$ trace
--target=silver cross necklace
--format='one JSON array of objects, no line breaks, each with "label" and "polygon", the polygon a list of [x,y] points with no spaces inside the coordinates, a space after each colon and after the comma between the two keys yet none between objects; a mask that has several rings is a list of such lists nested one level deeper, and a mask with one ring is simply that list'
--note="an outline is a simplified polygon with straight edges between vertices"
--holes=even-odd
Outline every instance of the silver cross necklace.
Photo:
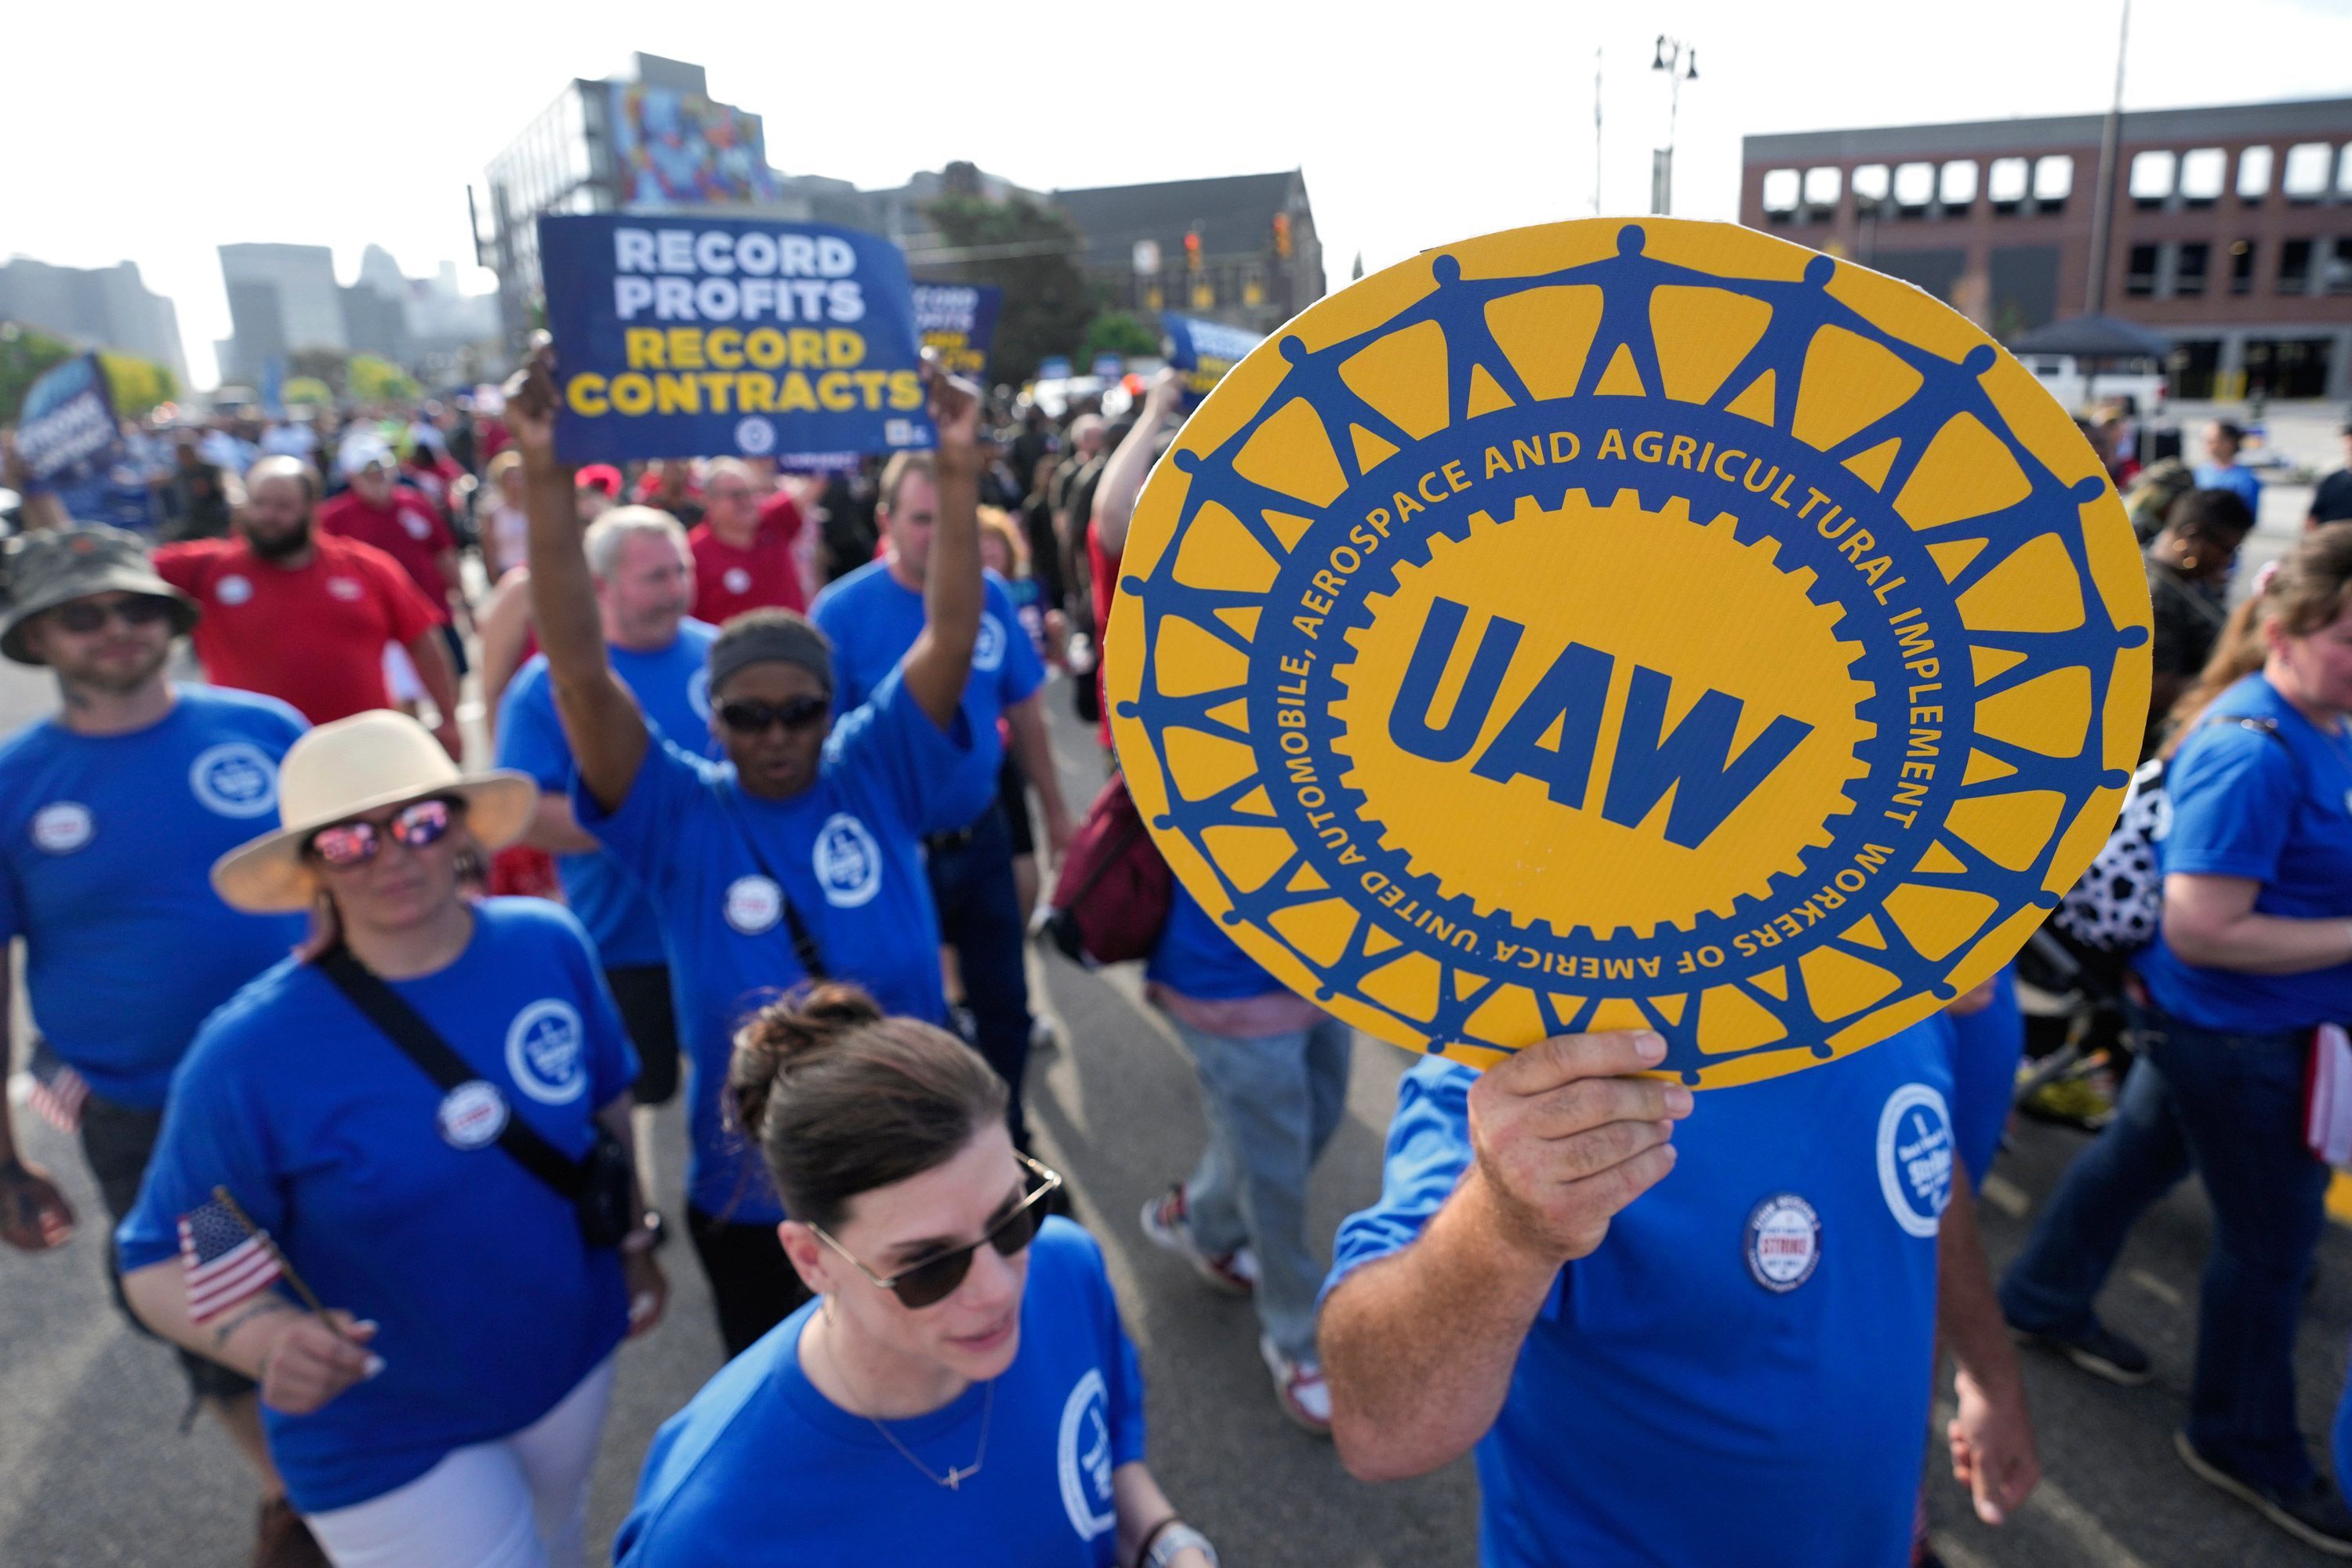
[{"label": "silver cross necklace", "polygon": [[[994,1383],[992,1379],[985,1385],[982,1417],[978,1445],[971,1463],[962,1467],[950,1466],[943,1477],[933,1472],[877,1417],[866,1412],[866,1418],[895,1450],[930,1481],[951,1491],[959,1490],[961,1481],[976,1477],[982,1468],[992,1410]],[[826,1317],[827,1331],[824,1341],[826,1355],[845,1391],[848,1384],[848,1377],[831,1342],[832,1320]]]}]

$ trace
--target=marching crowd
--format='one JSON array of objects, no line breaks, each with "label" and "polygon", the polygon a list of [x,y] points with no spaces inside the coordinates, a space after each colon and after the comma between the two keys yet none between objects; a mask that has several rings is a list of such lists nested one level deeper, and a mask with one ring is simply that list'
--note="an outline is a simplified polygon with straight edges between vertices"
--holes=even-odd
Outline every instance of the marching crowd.
[{"label": "marching crowd", "polygon": [[[111,1224],[109,1268],[134,1321],[177,1349],[192,1391],[259,1478],[257,1563],[560,1565],[583,1562],[589,1479],[623,1343],[658,1330],[680,1249],[705,1273],[729,1360],[656,1437],[612,1553],[627,1565],[920,1561],[1208,1567],[1218,1556],[1147,1468],[1144,1385],[1099,1249],[1028,1136],[1024,1072],[1052,1026],[1028,994],[1026,939],[1045,875],[1080,841],[1041,705],[1055,692],[1102,720],[1094,670],[1137,498],[1181,421],[1180,377],[1155,380],[1118,419],[1021,409],[992,430],[970,388],[932,380],[936,450],[805,480],[732,459],[572,470],[557,460],[544,358],[490,411],[451,405],[336,429],[218,427],[178,443],[161,542],[73,521],[37,496],[7,558],[0,654],[54,675],[59,710],[0,744],[0,939],[22,938],[35,1038],[16,1051],[0,964],[0,1058],[27,1059],[38,1109],[77,1131]],[[2289,556],[2231,612],[2226,587],[2257,503],[2225,426],[2143,533],[2158,624],[2151,746],[2164,761],[2161,928],[2119,980],[2133,1058],[2114,1116],[2046,1204],[2022,1256],[1994,1279],[1971,1196],[2000,1149],[2025,1031],[2009,974],[1866,1052],[1718,1096],[1646,1075],[1664,1046],[1638,1030],[1548,1040],[1481,1074],[1432,1057],[1403,1077],[1382,1174],[1320,1264],[1305,1189],[1345,1105],[1350,1031],[1269,976],[1180,887],[1146,964],[1147,991],[1197,1067],[1208,1136],[1193,1170],[1126,1223],[1253,1307],[1274,1399],[1360,1479],[1412,1477],[1475,1453],[1486,1563],[1844,1565],[1927,1561],[1918,1499],[1938,1354],[1954,1362],[1950,1468],[1989,1523],[2022,1505],[2041,1474],[2016,1341],[2121,1383],[2148,1378],[2148,1355],[2101,1322],[2095,1300],[2135,1219],[2193,1170],[2215,1208],[2183,1462],[2318,1550],[2352,1556],[2352,1513],[2295,1427],[2291,1349],[2321,1228],[2327,1170],[2305,1147],[2304,1079],[2314,1030],[2352,1016],[2352,541],[2332,479]],[[62,1245],[76,1218],[0,1110],[0,1239],[29,1251]],[[682,1097],[690,1152],[682,1216],[653,1207],[652,1120]],[[1802,1509],[1660,1508],[1662,1476],[1679,1496],[1796,1496]],[[458,691],[480,689],[493,765],[467,769]],[[206,682],[169,677],[185,635]]]}]

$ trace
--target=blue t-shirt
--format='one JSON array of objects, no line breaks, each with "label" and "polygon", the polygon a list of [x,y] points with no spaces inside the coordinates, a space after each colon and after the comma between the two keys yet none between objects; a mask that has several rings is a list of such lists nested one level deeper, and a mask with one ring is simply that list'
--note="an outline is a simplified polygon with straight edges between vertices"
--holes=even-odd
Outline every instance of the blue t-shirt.
[{"label": "blue t-shirt", "polygon": [[1147,965],[1147,978],[1185,995],[1204,1000],[1238,1000],[1284,991],[1283,984],[1243,951],[1180,881],[1174,885],[1169,917]]},{"label": "blue t-shirt", "polygon": [[499,1103],[569,1156],[585,1154],[595,1112],[630,1087],[638,1068],[584,934],[566,910],[541,900],[496,899],[476,906],[474,936],[457,959],[435,974],[390,984],[498,1094],[467,1083],[446,1094],[312,967],[288,959],[253,982],[208,1021],[184,1065],[136,1206],[117,1233],[126,1271],[178,1258],[177,1222],[224,1185],[326,1304],[376,1321],[384,1370],[306,1416],[262,1409],[270,1451],[296,1508],[307,1513],[356,1504],[415,1479],[453,1449],[509,1435],[540,1418],[605,1358],[625,1333],[627,1309],[617,1252],[585,1246],[573,1207],[496,1144]]},{"label": "blue t-shirt", "polygon": [[[1916,1026],[1867,1050],[1797,1074],[1704,1094],[1675,1134],[1676,1168],[1617,1217],[1601,1248],[1567,1267],[1523,1344],[1502,1412],[1475,1451],[1482,1490],[1482,1563],[1495,1568],[1575,1563],[1580,1568],[1881,1568],[1907,1561],[1929,1407],[1937,1274],[1936,1235],[1951,1184],[1950,1062],[1938,1032]],[[1468,1166],[1468,1068],[1433,1057],[1402,1079],[1378,1205],[1342,1224],[1331,1282],[1414,1241]]]},{"label": "blue t-shirt", "polygon": [[1951,1105],[1958,1151],[1967,1169],[1972,1191],[1979,1190],[1998,1152],[2014,1096],[2017,1068],[2024,1048],[2024,1024],[2017,995],[2013,966],[2006,966],[1996,975],[1993,999],[1986,1007],[1968,1016],[1946,1012],[1932,1016],[1927,1024],[1943,1033],[1952,1057],[1954,1085]]},{"label": "blue t-shirt", "polygon": [[[636,698],[640,709],[661,733],[710,759],[722,755],[711,731],[707,652],[718,631],[703,622],[687,619],[669,647],[656,652],[637,652],[607,646],[612,668]],[[664,964],[666,961],[658,921],[635,880],[607,854],[593,853],[557,856],[557,867],[567,900],[596,946],[601,961],[608,968]],[[497,764],[528,773],[545,793],[568,794],[575,763],[555,707],[544,654],[525,663],[500,700]]]},{"label": "blue t-shirt", "polygon": [[1016,1359],[989,1392],[978,1384],[936,1413],[887,1426],[934,1477],[972,1461],[986,1417],[987,1446],[979,1474],[950,1490],[920,1474],[866,1417],[843,1411],[816,1389],[800,1367],[799,1339],[818,1304],[807,1303],[727,1366],[656,1436],[642,1472],[635,1505],[616,1536],[613,1554],[619,1568],[830,1568],[842,1563],[903,1564],[946,1559],[973,1568],[1111,1568],[1118,1559],[1112,1472],[1144,1457],[1143,1383],[1095,1240],[1072,1222],[1048,1217],[1031,1246]]},{"label": "blue t-shirt", "polygon": [[2261,482],[2250,470],[2237,465],[2225,468],[2210,464],[2199,464],[2192,469],[2196,488],[2203,489],[2226,489],[2237,494],[2259,519]]},{"label": "blue t-shirt", "polygon": [[[1000,577],[985,573],[983,611],[962,704],[974,743],[935,804],[935,816],[921,825],[926,832],[961,829],[987,810],[998,798],[998,774],[1003,751],[997,722],[1003,713],[1033,694],[1045,679],[1044,668]],[[835,714],[846,714],[868,700],[912,647],[926,625],[923,595],[890,576],[887,563],[877,560],[825,587],[814,605],[812,618],[834,643]]]},{"label": "blue t-shirt", "polygon": [[154,1110],[205,1016],[302,938],[302,917],[241,915],[224,905],[208,882],[211,866],[222,854],[277,826],[277,764],[306,725],[296,710],[273,698],[215,688],[180,687],[169,715],[142,731],[109,736],[79,735],[49,720],[31,725],[0,746],[0,952],[14,935],[26,938],[29,1003],[37,1028],[100,1097],[121,1105]]},{"label": "blue t-shirt", "polygon": [[[2275,737],[2226,722],[2201,722],[2180,747],[2166,776],[2172,816],[2169,834],[2156,845],[2161,872],[2252,879],[2262,885],[2252,905],[2257,913],[2291,918],[2352,918],[2352,736],[2322,734],[2257,672],[2227,689],[2209,710],[2216,717],[2263,717],[2276,723]],[[2160,931],[2135,963],[2160,1009],[2197,1027],[2227,1033],[2268,1034],[2306,1029],[2325,1021],[2352,1022],[2352,962],[2295,974],[2266,975],[2193,966],[2175,956]]]},{"label": "blue t-shirt", "polygon": [[729,1130],[721,1105],[734,1030],[745,1016],[804,980],[782,909],[785,895],[807,926],[831,978],[859,983],[889,1012],[942,1024],[947,1015],[938,955],[940,931],[919,841],[940,788],[969,753],[969,739],[945,734],[891,674],[866,705],[837,723],[826,743],[816,784],[788,800],[758,799],[740,790],[732,765],[708,763],[656,740],[618,810],[606,815],[575,780],[572,797],[579,820],[647,890],[667,943],[678,1036],[691,1072],[688,1198],[698,1212],[725,1220],[771,1225],[783,1216],[759,1152]]}]

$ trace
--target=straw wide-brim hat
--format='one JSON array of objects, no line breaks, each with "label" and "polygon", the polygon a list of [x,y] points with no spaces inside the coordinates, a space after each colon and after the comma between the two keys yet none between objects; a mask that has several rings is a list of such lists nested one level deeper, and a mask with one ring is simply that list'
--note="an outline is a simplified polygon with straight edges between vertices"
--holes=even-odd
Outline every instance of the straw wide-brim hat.
[{"label": "straw wide-brim hat", "polygon": [[433,735],[413,718],[390,710],[374,710],[321,725],[299,738],[280,763],[278,784],[281,827],[228,852],[214,865],[210,879],[221,898],[234,909],[255,913],[291,912],[309,908],[318,889],[317,877],[302,858],[303,845],[317,830],[373,810],[408,801],[446,795],[464,800],[468,830],[486,850],[493,852],[519,838],[528,826],[541,791],[533,778],[514,770],[463,774]]}]

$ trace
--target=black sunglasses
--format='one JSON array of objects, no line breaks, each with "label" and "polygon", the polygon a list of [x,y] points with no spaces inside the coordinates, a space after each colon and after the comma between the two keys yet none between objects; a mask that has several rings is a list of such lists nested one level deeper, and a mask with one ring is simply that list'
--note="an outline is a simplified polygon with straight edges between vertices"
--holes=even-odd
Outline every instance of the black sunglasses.
[{"label": "black sunglasses", "polygon": [[745,700],[730,700],[720,704],[717,711],[720,721],[729,729],[741,734],[758,734],[777,724],[793,731],[807,728],[829,713],[832,705],[826,697],[803,695],[777,705]]},{"label": "black sunglasses", "polygon": [[1023,1153],[1015,1156],[1036,1180],[1036,1184],[978,1240],[924,1260],[887,1278],[877,1274],[820,1226],[809,1227],[877,1288],[892,1292],[904,1309],[919,1310],[935,1304],[953,1294],[968,1275],[974,1253],[982,1244],[992,1246],[999,1254],[1011,1258],[1024,1250],[1034,1237],[1037,1223],[1037,1206],[1063,1184],[1061,1175]]},{"label": "black sunglasses", "polygon": [[326,865],[342,869],[375,859],[387,841],[396,841],[412,849],[423,849],[441,840],[449,831],[456,818],[456,805],[448,799],[436,798],[419,801],[406,806],[381,826],[362,819],[336,825],[320,830],[310,837],[304,849]]},{"label": "black sunglasses", "polygon": [[167,619],[173,610],[169,601],[151,595],[136,595],[107,603],[81,599],[60,605],[53,612],[58,625],[72,635],[87,635],[98,632],[111,619],[119,619],[123,625],[133,627],[151,626]]}]

